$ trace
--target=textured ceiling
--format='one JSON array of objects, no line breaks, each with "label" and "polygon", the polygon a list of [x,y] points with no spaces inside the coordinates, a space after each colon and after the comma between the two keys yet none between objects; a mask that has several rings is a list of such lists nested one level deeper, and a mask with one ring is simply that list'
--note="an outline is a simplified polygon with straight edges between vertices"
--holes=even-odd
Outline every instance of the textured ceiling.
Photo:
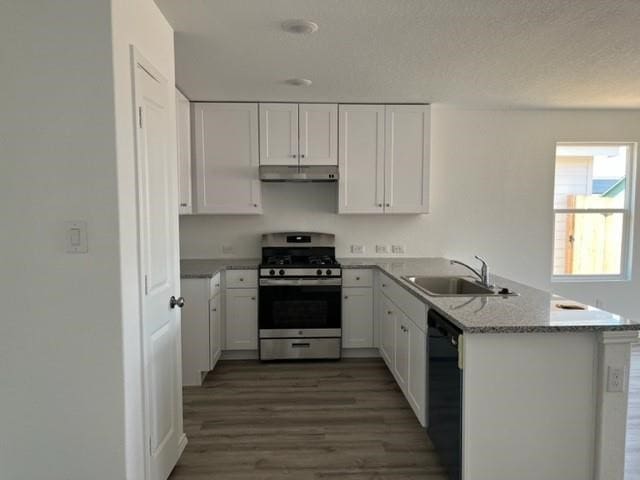
[{"label": "textured ceiling", "polygon": [[[176,31],[176,83],[191,100],[270,100],[380,102],[425,102],[498,107],[593,107],[640,108],[640,0],[155,0]],[[279,29],[283,20],[303,17],[319,24],[319,32],[309,36],[292,35]],[[292,76],[313,79],[312,87],[294,87],[283,82]]]}]

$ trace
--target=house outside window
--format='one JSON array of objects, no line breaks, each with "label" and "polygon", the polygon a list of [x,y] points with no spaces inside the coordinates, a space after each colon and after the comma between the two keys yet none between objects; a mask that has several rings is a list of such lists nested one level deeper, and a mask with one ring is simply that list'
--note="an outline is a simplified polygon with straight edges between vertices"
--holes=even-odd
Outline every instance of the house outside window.
[{"label": "house outside window", "polygon": [[557,143],[556,148],[554,203],[553,281],[576,281],[625,280],[629,278],[632,213],[631,209],[633,194],[633,173],[637,146],[632,143]]}]

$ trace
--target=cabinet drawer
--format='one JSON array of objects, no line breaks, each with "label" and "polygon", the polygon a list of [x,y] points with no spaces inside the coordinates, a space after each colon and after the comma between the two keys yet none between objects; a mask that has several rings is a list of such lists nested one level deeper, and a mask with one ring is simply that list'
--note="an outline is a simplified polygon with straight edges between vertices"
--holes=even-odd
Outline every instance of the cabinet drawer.
[{"label": "cabinet drawer", "polygon": [[226,288],[257,288],[257,270],[228,270],[226,273]]},{"label": "cabinet drawer", "polygon": [[220,293],[221,285],[221,276],[219,272],[218,274],[214,275],[211,280],[210,283],[210,292],[209,299],[213,298]]},{"label": "cabinet drawer", "polygon": [[342,273],[343,275],[343,287],[371,287],[373,284],[373,271],[369,269],[343,269]]},{"label": "cabinet drawer", "polygon": [[378,288],[401,309],[422,331],[426,331],[426,323],[427,305],[407,291],[394,280],[384,274],[380,274]]}]

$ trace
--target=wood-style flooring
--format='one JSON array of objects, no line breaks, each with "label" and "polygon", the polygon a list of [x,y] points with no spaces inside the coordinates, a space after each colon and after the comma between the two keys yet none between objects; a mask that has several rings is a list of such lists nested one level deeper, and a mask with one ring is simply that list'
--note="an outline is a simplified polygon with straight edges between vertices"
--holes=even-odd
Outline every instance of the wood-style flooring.
[{"label": "wood-style flooring", "polygon": [[[355,359],[338,362],[297,363],[260,363],[256,361],[223,361],[207,377],[203,386],[184,388],[184,407],[185,429],[190,442],[171,476],[170,480],[307,480],[330,479],[362,480],[366,479],[447,480],[444,472],[423,429],[419,425],[383,361],[378,359]],[[625,480],[640,480],[640,346],[635,346],[632,355]]]},{"label": "wood-style flooring", "polygon": [[239,480],[252,479],[269,480],[366,479],[447,480],[431,444],[382,360],[378,359],[351,359],[338,362],[290,363],[260,363],[256,361],[222,361],[207,377],[203,387],[184,388],[184,407],[185,429],[189,442],[183,455],[171,476],[171,480]]},{"label": "wood-style flooring", "polygon": [[640,345],[635,345],[632,351],[629,388],[629,402],[627,436],[625,473],[625,480],[640,480]]}]

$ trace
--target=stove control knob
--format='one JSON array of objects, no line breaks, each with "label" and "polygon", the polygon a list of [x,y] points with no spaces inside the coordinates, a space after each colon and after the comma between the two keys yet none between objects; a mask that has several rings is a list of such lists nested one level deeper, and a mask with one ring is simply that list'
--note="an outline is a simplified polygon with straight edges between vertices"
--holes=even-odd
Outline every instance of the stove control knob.
[{"label": "stove control knob", "polygon": [[279,275],[284,276],[285,272],[286,271],[282,269],[280,270],[279,271]]},{"label": "stove control knob", "polygon": [[275,276],[275,270],[272,269],[269,271],[269,275],[273,276],[274,274]]},{"label": "stove control knob", "polygon": [[322,270],[318,269],[316,272],[317,275],[322,275]]},{"label": "stove control knob", "polygon": [[326,273],[327,275],[331,275],[332,273],[332,271],[331,270],[327,270]]}]

